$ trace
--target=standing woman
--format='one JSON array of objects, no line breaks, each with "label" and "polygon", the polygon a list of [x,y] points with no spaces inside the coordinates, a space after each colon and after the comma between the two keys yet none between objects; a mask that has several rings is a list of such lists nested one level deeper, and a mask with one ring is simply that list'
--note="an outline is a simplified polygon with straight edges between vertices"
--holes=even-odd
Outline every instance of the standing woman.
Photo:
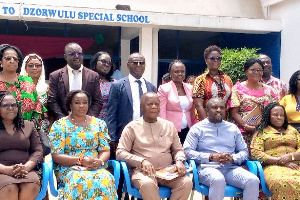
[{"label": "standing woman", "polygon": [[17,47],[6,44],[4,45],[0,45],[0,62],[2,69],[0,73],[0,90],[7,90],[11,92],[16,98],[20,106],[21,112],[22,110],[22,115],[25,120],[31,120],[33,116],[39,119],[44,119],[44,114],[47,110],[40,102],[35,86],[31,77],[26,76],[22,76],[18,74],[20,71],[23,59],[22,53]]},{"label": "standing woman", "polygon": [[289,81],[289,93],[285,96],[284,96],[280,102],[280,104],[284,106],[287,114],[289,124],[293,126],[295,128],[300,132],[300,70],[298,70],[292,75]]},{"label": "standing woman", "polygon": [[[20,75],[24,76],[28,76],[31,77],[36,88],[36,90],[40,101],[46,108],[46,105],[48,97],[48,84],[46,83],[45,76],[45,69],[44,67],[42,58],[36,54],[29,54],[24,58],[21,70]],[[44,114],[44,118],[42,121],[42,129],[48,133],[49,123],[46,113],[42,113]]]},{"label": "standing woman", "polygon": [[102,101],[103,105],[99,115],[99,118],[104,120],[105,122],[107,119],[108,104],[108,100],[111,84],[114,80],[112,77],[113,71],[111,63],[111,59],[110,55],[106,52],[101,51],[96,53],[93,57],[90,62],[90,68],[97,72],[99,74],[100,80],[99,78],[100,85],[100,89],[102,96]]},{"label": "standing woman", "polygon": [[232,89],[232,93],[229,105],[230,107],[230,116],[234,119],[235,123],[239,128],[249,148],[251,141],[252,135],[255,129],[259,122],[259,119],[255,122],[247,122],[245,117],[255,109],[259,110],[257,116],[259,115],[258,119],[261,118],[263,108],[270,103],[278,101],[278,94],[274,89],[260,81],[262,78],[264,64],[258,59],[254,58],[249,58],[244,65],[244,71],[248,80],[241,82],[237,82]]},{"label": "standing woman", "polygon": [[193,101],[192,96],[192,86],[182,81],[185,79],[186,71],[185,65],[179,60],[175,60],[169,64],[169,72],[171,79],[171,81],[165,84],[161,85],[158,89],[158,93],[160,101],[160,111],[159,116],[172,122],[175,126],[177,130],[182,144],[183,144],[190,127],[192,126],[195,117]]},{"label": "standing woman", "polygon": [[19,105],[15,97],[9,91],[0,91],[0,165],[0,199],[6,200],[10,199],[19,200],[34,200],[37,196],[40,190],[40,181],[36,172],[34,169],[42,156],[42,148],[39,136],[34,127],[33,123],[23,119]]},{"label": "standing woman", "polygon": [[221,50],[217,45],[213,45],[206,48],[204,52],[204,57],[207,67],[207,71],[197,77],[194,82],[193,93],[193,97],[196,110],[197,110],[198,118],[200,121],[207,117],[205,109],[207,103],[209,99],[217,97],[223,99],[227,103],[231,93],[231,89],[233,84],[231,78],[219,70],[221,63],[222,57]]}]

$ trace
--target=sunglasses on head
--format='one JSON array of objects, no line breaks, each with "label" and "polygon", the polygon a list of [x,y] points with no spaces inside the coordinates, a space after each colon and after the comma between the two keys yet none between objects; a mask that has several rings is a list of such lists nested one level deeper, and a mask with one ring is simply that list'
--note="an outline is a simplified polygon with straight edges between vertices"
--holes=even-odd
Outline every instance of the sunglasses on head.
[{"label": "sunglasses on head", "polygon": [[84,54],[81,52],[76,52],[78,53],[75,52],[71,52],[73,53],[69,53],[67,54],[73,57],[75,57],[77,55],[78,56],[82,56]]},{"label": "sunglasses on head", "polygon": [[19,61],[18,57],[12,56],[4,56],[3,59],[7,60],[5,61],[10,61],[12,59],[17,62]]},{"label": "sunglasses on head", "polygon": [[214,56],[207,58],[210,59],[212,61],[221,61],[222,59],[223,58],[219,56],[215,57]]},{"label": "sunglasses on head", "polygon": [[11,107],[12,108],[17,108],[18,106],[18,104],[17,103],[14,103],[10,104],[1,104],[1,107],[7,109]]}]

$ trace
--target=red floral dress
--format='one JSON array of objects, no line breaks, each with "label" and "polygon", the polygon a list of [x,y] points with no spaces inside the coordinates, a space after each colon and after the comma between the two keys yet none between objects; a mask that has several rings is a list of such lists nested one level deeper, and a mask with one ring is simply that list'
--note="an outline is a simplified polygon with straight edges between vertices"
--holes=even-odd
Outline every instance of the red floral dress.
[{"label": "red floral dress", "polygon": [[33,82],[32,78],[27,76],[19,76],[17,81],[13,83],[11,83],[0,81],[0,90],[7,90],[11,92],[16,98],[20,106],[23,117],[26,120],[31,120],[33,116],[37,118],[38,119],[44,119],[46,116],[47,108],[40,103],[39,98],[34,85]]}]

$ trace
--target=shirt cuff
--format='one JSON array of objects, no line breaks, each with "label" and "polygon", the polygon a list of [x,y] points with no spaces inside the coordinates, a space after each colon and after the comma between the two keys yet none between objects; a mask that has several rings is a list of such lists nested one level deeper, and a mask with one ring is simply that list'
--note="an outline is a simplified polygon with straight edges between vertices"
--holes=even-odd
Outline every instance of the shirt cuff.
[{"label": "shirt cuff", "polygon": [[209,157],[211,153],[202,153],[200,158],[200,155],[199,158],[200,163],[209,163]]}]

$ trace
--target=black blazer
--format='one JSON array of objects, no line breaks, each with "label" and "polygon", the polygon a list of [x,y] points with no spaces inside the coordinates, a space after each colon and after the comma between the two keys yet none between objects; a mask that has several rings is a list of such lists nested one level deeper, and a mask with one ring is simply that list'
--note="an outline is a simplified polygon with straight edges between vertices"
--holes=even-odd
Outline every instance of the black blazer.
[{"label": "black blazer", "polygon": [[[118,141],[122,132],[124,127],[131,121],[132,121],[133,110],[132,95],[131,89],[128,77],[126,77],[116,82],[113,82],[111,86],[110,91],[108,103],[108,117],[107,121],[108,131],[112,141]],[[156,88],[154,85],[149,82],[145,80],[146,84],[147,92],[156,92]]]},{"label": "black blazer", "polygon": [[[49,81],[49,89],[47,105],[49,111],[56,121],[57,120],[70,114],[67,109],[66,104],[66,96],[69,91],[69,81],[67,65],[63,68],[55,71],[50,74]],[[83,66],[82,77],[82,90],[83,90],[89,93],[91,104],[88,111],[88,115],[92,115],[93,116],[98,117],[102,107],[102,97],[100,89],[99,77],[98,73],[95,72]]]}]

